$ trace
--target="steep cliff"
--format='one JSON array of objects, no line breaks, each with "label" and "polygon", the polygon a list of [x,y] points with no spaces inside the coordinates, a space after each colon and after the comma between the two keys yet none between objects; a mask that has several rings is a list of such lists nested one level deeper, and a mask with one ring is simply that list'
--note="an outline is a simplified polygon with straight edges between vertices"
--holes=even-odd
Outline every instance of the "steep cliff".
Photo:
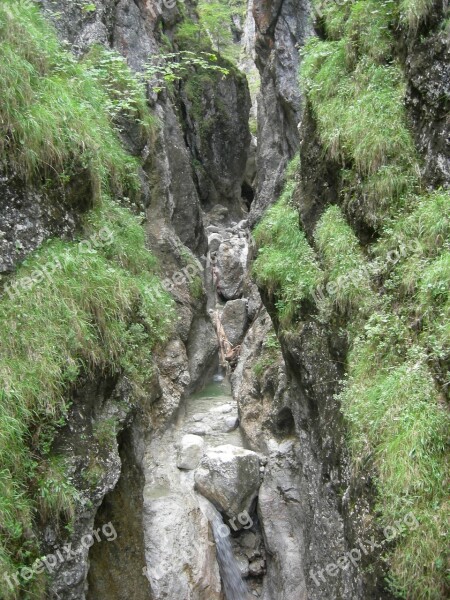
[{"label": "steep cliff", "polygon": [[[448,320],[447,278],[449,197],[448,160],[448,21],[444,17],[447,3],[382,2],[323,2],[314,5],[315,34],[304,47],[299,86],[305,98],[300,127],[300,157],[288,169],[284,192],[254,232],[258,250],[253,269],[265,304],[273,320],[286,364],[288,386],[294,386],[286,404],[291,412],[289,437],[302,441],[303,453],[311,447],[320,486],[326,486],[334,511],[333,539],[338,543],[340,522],[344,552],[354,552],[358,566],[353,578],[352,597],[389,597],[391,593],[410,598],[441,598],[446,595],[443,569],[446,504],[443,485],[446,475],[444,430],[448,422],[446,374],[448,370],[448,339],[441,320]],[[306,597],[348,597],[344,579],[353,568],[332,558],[323,560],[317,551],[305,577]],[[262,418],[254,412],[258,394],[254,375],[244,389],[241,411],[244,424]],[[309,540],[308,551],[313,550],[317,528],[290,510],[293,531]],[[278,406],[280,395],[266,372],[262,381],[274,408]],[[274,553],[272,570],[282,581],[287,579]],[[363,539],[375,542],[369,552],[359,550]],[[294,470],[298,490],[305,477],[299,468]],[[311,500],[315,517],[323,514],[323,507]],[[273,433],[268,431],[257,443],[266,443]],[[275,417],[267,417],[266,428],[274,425]],[[309,498],[323,498],[323,493],[311,494]]]},{"label": "steep cliff", "polygon": [[[187,390],[198,388],[217,363],[218,340],[206,307],[201,258],[207,250],[202,209],[221,203],[238,214],[249,139],[248,124],[249,96],[245,80],[232,66],[209,72],[208,114],[211,120],[208,138],[194,137],[203,125],[183,89],[185,79],[174,89],[154,90],[154,82],[143,83],[140,76],[150,58],[170,49],[180,51],[176,34],[180,24],[196,16],[194,8],[144,2],[43,2],[36,8],[32,2],[4,2],[0,11],[2,34],[2,87],[9,95],[2,108],[2,275],[3,296],[1,301],[3,402],[5,435],[2,439],[2,509],[1,583],[2,597],[43,597],[84,598],[119,597],[124,593],[154,599],[154,584],[145,575],[146,530],[143,521],[143,490],[152,474],[145,468],[144,451],[153,437],[170,425]],[[120,538],[121,556],[115,563],[115,575],[104,583],[108,542]],[[206,193],[196,174],[197,162],[208,167],[211,191]],[[190,63],[191,80],[202,77]],[[232,139],[239,152],[228,151]],[[47,21],[53,21],[58,37]]]},{"label": "steep cliff", "polygon": [[[244,600],[249,595],[267,600],[375,599],[398,597],[432,600],[445,597],[444,568],[446,501],[444,492],[448,378],[449,64],[447,1],[375,0],[307,2],[303,0],[207,2],[4,0],[0,7],[0,83],[4,97],[0,109],[0,286],[0,406],[0,590],[4,598]],[[233,396],[222,376],[228,364]]]}]

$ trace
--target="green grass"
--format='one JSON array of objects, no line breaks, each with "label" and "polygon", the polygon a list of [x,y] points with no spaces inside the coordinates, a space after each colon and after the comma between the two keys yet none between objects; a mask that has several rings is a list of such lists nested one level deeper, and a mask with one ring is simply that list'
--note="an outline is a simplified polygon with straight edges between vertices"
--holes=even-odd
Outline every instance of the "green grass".
[{"label": "green grass", "polygon": [[330,32],[330,39],[323,41],[311,37],[305,48],[301,74],[301,82],[318,122],[321,140],[330,156],[347,168],[346,181],[350,198],[349,203],[361,205],[367,222],[375,228],[380,228],[384,218],[401,205],[402,197],[417,187],[419,174],[417,157],[411,133],[408,128],[404,105],[405,83],[401,68],[392,58],[394,42],[392,28],[397,19],[398,7],[394,1],[359,0],[339,6],[331,2],[325,3],[324,16],[326,30]]},{"label": "green grass", "polygon": [[[36,8],[29,3],[23,3],[19,10],[10,11],[17,4],[11,0],[5,0],[0,7],[0,85],[4,92],[0,109],[0,155],[25,178],[40,180],[45,177],[54,180],[80,172],[86,172],[96,197],[105,189],[111,189],[117,194],[128,195],[138,192],[139,183],[136,173],[138,164],[121,146],[113,122],[118,112],[129,108],[129,116],[135,116],[148,127],[150,119],[144,106],[145,100],[128,68],[113,54],[106,60],[107,52],[94,49],[86,60],[80,63],[60,46],[55,33]],[[111,89],[111,81],[122,84],[116,92]],[[125,80],[132,88],[125,92]]]},{"label": "green grass", "polygon": [[407,25],[410,30],[414,32],[418,29],[419,25],[429,16],[434,4],[433,0],[401,0],[400,5],[400,10],[401,18]]},{"label": "green grass", "polygon": [[[389,557],[393,587],[399,591],[403,590],[403,597],[436,600],[443,597],[445,586],[445,574],[443,566],[446,552],[445,528],[449,514],[445,483],[448,473],[447,463],[449,418],[448,411],[440,401],[435,382],[427,365],[427,356],[421,348],[413,345],[409,347],[406,357],[402,357],[405,338],[400,338],[390,329],[397,324],[392,317],[379,315],[367,324],[365,334],[355,345],[349,357],[349,380],[340,397],[344,413],[350,428],[350,439],[353,455],[359,464],[366,464],[368,459],[377,469],[378,510],[382,515],[382,527],[391,526],[412,511],[419,523],[417,530],[407,530],[397,544]],[[377,343],[377,337],[383,341],[381,348]],[[387,348],[390,339],[393,346]]]},{"label": "green grass", "polygon": [[331,206],[325,211],[317,225],[314,233],[316,245],[319,251],[327,276],[328,290],[334,290],[333,299],[335,304],[340,311],[344,312],[352,310],[367,313],[371,310],[375,301],[374,294],[371,288],[367,262],[362,252],[358,241],[352,229],[345,220],[341,210],[338,206]]},{"label": "green grass", "polygon": [[[123,373],[132,383],[135,400],[145,396],[145,389],[152,376],[152,348],[167,337],[173,315],[169,297],[162,289],[155,273],[155,260],[145,247],[145,234],[139,223],[129,212],[105,199],[88,217],[85,239],[91,239],[95,231],[98,235],[96,247],[87,248],[84,243],[70,243],[54,240],[46,244],[19,268],[12,283],[21,282],[20,287],[9,287],[0,302],[1,355],[0,370],[2,407],[0,445],[2,472],[0,487],[0,525],[3,555],[9,555],[20,562],[24,531],[31,530],[36,507],[36,497],[43,497],[51,508],[62,510],[68,497],[66,488],[49,483],[48,477],[38,475],[38,462],[47,455],[55,425],[66,417],[68,392],[80,376],[97,377],[101,374]],[[11,565],[2,563],[0,571],[11,571]],[[47,276],[37,276],[47,271]]]},{"label": "green grass", "polygon": [[419,522],[419,528],[405,532],[388,558],[391,569],[391,586],[401,597],[435,600],[444,596],[445,582],[444,566],[446,551],[445,527],[450,514],[444,488],[448,475],[447,453],[449,420],[445,399],[449,378],[450,306],[448,283],[450,276],[449,234],[450,230],[450,193],[439,190],[423,196],[410,198],[409,208],[386,224],[381,238],[374,249],[375,258],[381,266],[378,272],[383,281],[383,294],[378,297],[376,311],[366,322],[355,342],[348,358],[349,378],[340,397],[344,413],[350,426],[350,440],[354,458],[359,463],[372,462],[377,470],[378,505],[382,526],[391,525],[411,510]]},{"label": "green grass", "polygon": [[311,300],[315,291],[322,281],[322,274],[314,255],[314,251],[309,244],[304,233],[299,229],[299,216],[297,210],[289,203],[295,186],[295,181],[288,181],[284,193],[278,202],[269,208],[261,222],[254,231],[254,235],[258,249],[258,255],[253,266],[253,273],[258,285],[264,286],[273,297],[276,303],[278,315],[282,326],[290,326],[298,313],[300,305],[306,300]]}]

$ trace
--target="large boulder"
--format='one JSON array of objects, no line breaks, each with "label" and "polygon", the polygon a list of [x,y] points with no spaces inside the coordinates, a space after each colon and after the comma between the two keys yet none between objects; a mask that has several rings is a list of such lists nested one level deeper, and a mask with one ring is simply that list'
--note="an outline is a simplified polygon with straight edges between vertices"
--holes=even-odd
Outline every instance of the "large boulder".
[{"label": "large boulder", "polygon": [[247,316],[247,301],[244,299],[236,299],[226,303],[221,316],[221,323],[228,339],[232,346],[236,346],[240,344],[244,337],[247,326],[248,319]]},{"label": "large boulder", "polygon": [[195,469],[198,465],[203,455],[204,447],[204,440],[199,435],[186,434],[182,439],[178,451],[177,467],[180,469],[189,470]]},{"label": "large boulder", "polygon": [[250,511],[252,504],[258,493],[261,481],[260,476],[260,460],[258,454],[252,451],[226,444],[207,451],[194,475],[196,490],[213,503],[221,512],[225,513],[231,518],[236,517],[246,511]]},{"label": "large boulder", "polygon": [[248,249],[246,241],[241,238],[236,237],[223,241],[219,247],[217,254],[217,261],[215,270],[217,290],[226,300],[233,300],[241,297],[243,292],[244,278],[246,273]]}]

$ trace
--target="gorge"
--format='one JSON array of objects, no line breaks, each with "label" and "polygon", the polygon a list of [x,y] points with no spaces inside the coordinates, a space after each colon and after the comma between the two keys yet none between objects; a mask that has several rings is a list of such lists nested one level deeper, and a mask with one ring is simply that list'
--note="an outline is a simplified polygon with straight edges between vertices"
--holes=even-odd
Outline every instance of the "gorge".
[{"label": "gorge", "polygon": [[436,600],[447,597],[448,451],[450,145],[450,44],[447,0],[94,0],[1,0],[0,5],[0,211],[0,598],[83,600],[386,600]]}]

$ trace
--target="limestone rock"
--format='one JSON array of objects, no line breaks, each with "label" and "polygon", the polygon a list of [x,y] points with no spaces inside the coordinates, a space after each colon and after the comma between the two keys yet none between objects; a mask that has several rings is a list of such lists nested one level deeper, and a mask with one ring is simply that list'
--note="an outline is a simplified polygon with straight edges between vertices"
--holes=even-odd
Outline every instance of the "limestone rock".
[{"label": "limestone rock", "polygon": [[260,482],[260,474],[259,470],[260,462],[259,456],[252,451],[226,444],[207,451],[195,473],[195,481],[196,489],[209,500],[221,511],[234,518],[245,511],[250,511],[251,506],[258,493]]},{"label": "limestone rock", "polygon": [[246,273],[247,249],[240,246],[233,240],[226,240],[221,244],[217,253],[216,278],[217,289],[222,296],[227,300],[233,300],[242,296],[245,273]]},{"label": "limestone rock", "polygon": [[197,467],[203,455],[204,441],[199,435],[187,434],[182,438],[178,453],[177,467],[180,469],[191,470]]},{"label": "limestone rock", "polygon": [[227,337],[232,346],[236,346],[240,344],[244,337],[248,321],[247,312],[247,301],[244,299],[238,299],[227,302],[221,316],[221,322]]}]

